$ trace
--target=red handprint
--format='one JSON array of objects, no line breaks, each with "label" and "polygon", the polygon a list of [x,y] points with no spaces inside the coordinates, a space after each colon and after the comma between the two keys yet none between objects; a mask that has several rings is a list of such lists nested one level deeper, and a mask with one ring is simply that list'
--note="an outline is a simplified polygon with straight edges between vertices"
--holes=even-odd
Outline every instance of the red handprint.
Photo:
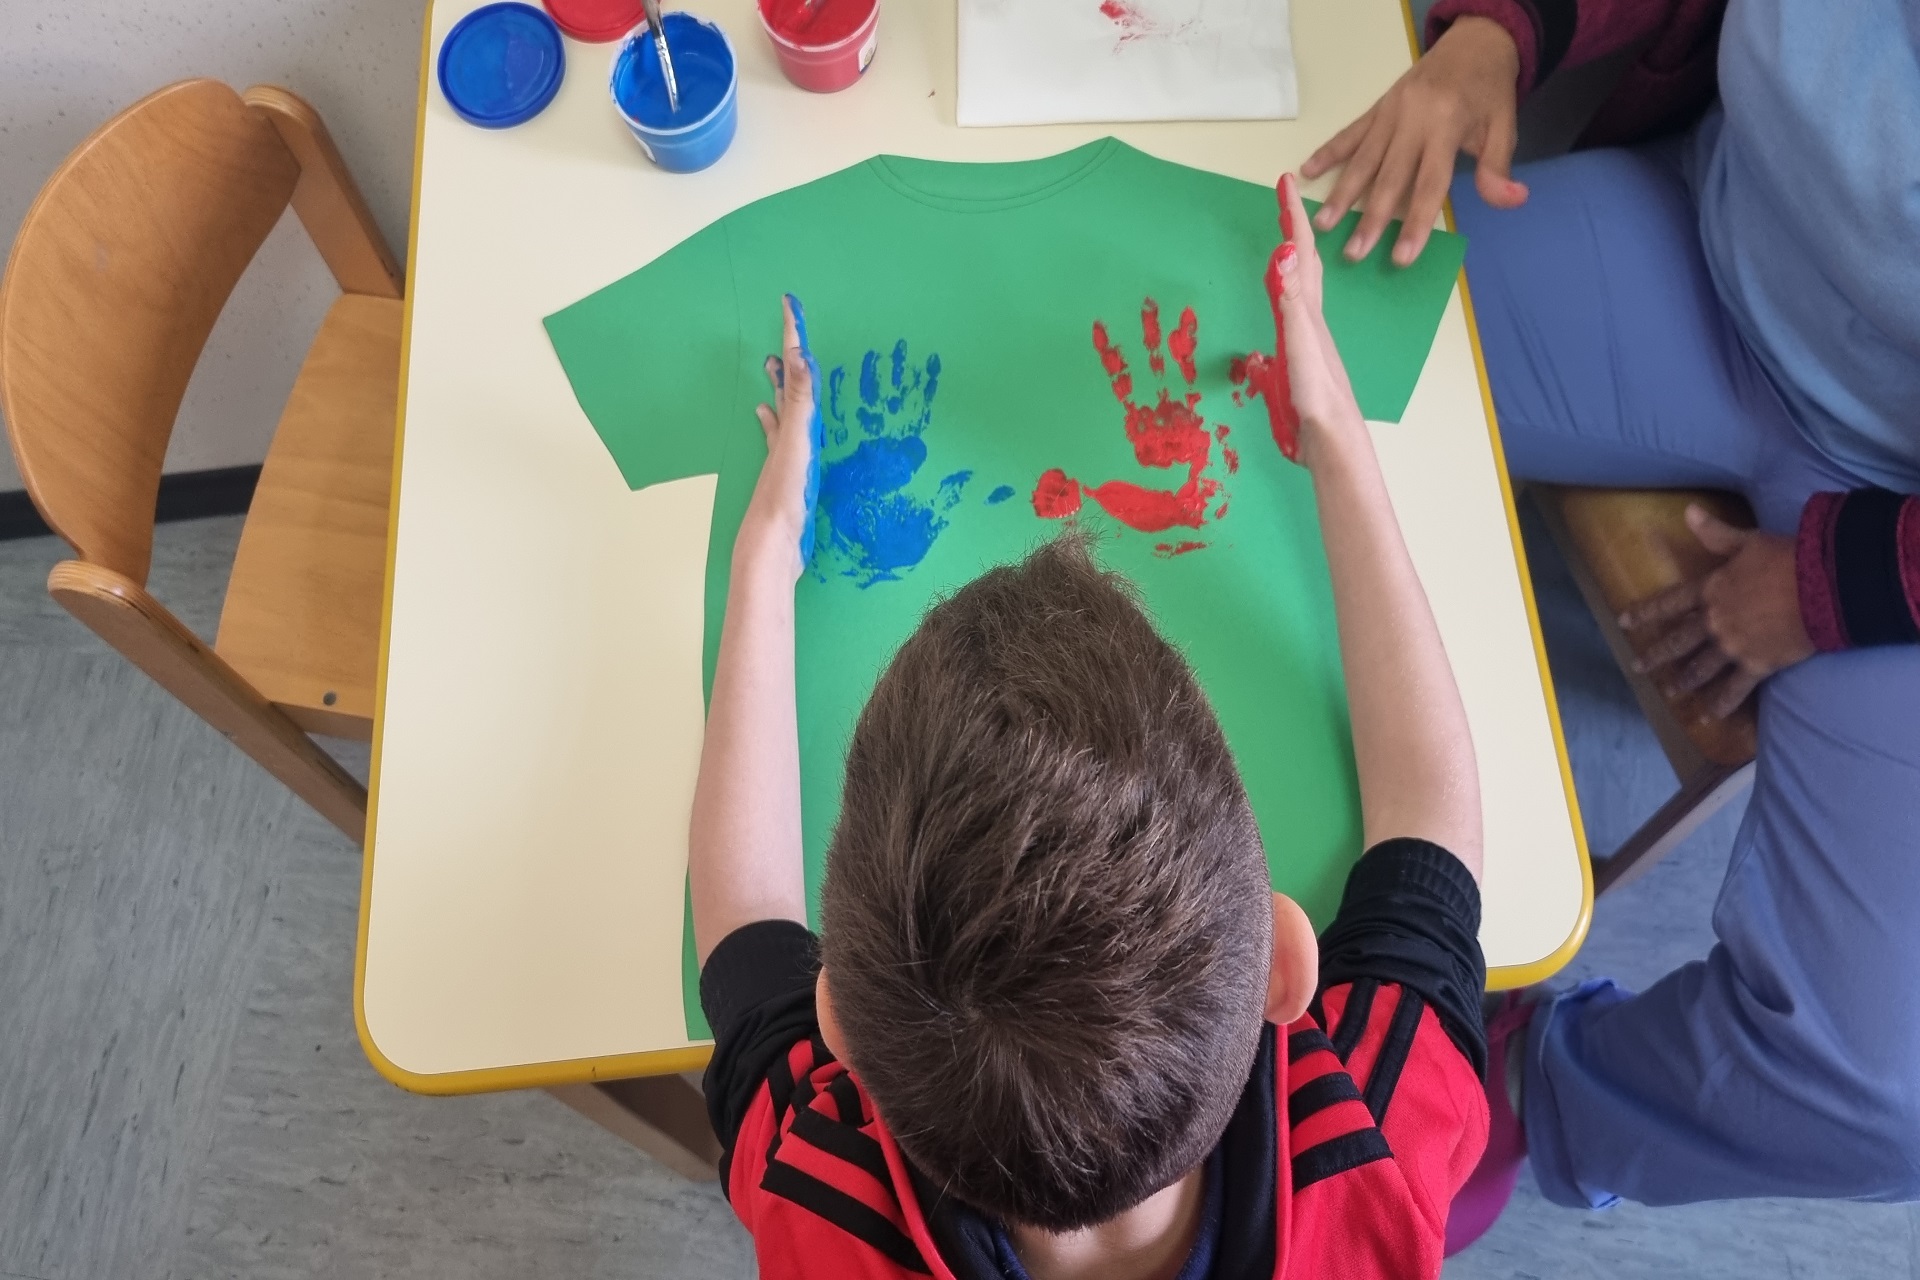
[{"label": "red handprint", "polygon": [[[1080,510],[1083,496],[1090,497],[1108,514],[1141,532],[1159,532],[1178,526],[1195,529],[1226,511],[1225,501],[1209,513],[1220,490],[1219,481],[1206,475],[1214,442],[1220,441],[1229,474],[1238,469],[1238,455],[1224,443],[1230,431],[1224,424],[1211,431],[1198,409],[1200,393],[1188,390],[1177,400],[1164,382],[1151,404],[1133,400],[1133,379],[1122,351],[1112,342],[1104,322],[1094,322],[1092,340],[1117,398],[1125,408],[1124,430],[1138,462],[1144,466],[1169,469],[1185,466],[1188,478],[1176,489],[1152,489],[1116,479],[1097,485],[1084,485],[1056,467],[1040,476],[1032,496],[1034,510],[1043,518],[1064,518]],[[1163,338],[1157,302],[1146,298],[1141,315],[1143,340],[1154,375],[1166,379],[1166,354],[1171,354],[1187,388],[1196,382],[1197,317],[1191,307],[1184,309],[1174,331]],[[1172,556],[1205,547],[1204,542],[1159,543],[1158,552]]]}]

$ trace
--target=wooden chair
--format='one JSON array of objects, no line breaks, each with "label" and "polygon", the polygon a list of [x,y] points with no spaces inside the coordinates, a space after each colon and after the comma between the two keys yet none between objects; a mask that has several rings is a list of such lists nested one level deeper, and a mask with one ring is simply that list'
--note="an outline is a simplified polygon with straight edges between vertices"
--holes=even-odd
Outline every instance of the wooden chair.
[{"label": "wooden chair", "polygon": [[[402,275],[321,120],[308,104],[284,89],[262,86],[242,94],[203,78],[170,85],[128,108],[88,138],[47,182],[20,228],[0,291],[0,403],[17,465],[37,510],[76,553],[51,571],[48,590],[64,607],[358,842],[364,838],[366,790],[307,735],[371,738],[401,353]],[[238,546],[215,643],[209,648],[146,591],[156,496],[169,437],[193,368],[240,275],[290,203],[342,289],[307,354],[273,438]]]},{"label": "wooden chair", "polygon": [[1746,502],[1734,494],[1705,491],[1629,491],[1534,485],[1530,490],[1583,595],[1680,782],[1680,789],[1612,855],[1595,866],[1595,891],[1600,894],[1633,880],[1751,784],[1756,747],[1756,718],[1752,699],[1731,717],[1715,720],[1694,694],[1668,699],[1649,678],[1633,671],[1636,648],[1616,622],[1620,611],[1677,583],[1706,573],[1717,563],[1683,522],[1687,504],[1698,503],[1729,523],[1749,528],[1755,523]]}]

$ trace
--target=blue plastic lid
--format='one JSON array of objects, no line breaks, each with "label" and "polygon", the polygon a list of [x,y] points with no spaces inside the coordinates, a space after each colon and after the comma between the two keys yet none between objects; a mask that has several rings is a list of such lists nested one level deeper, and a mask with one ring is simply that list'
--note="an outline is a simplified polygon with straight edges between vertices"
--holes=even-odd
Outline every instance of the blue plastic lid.
[{"label": "blue plastic lid", "polygon": [[438,78],[445,98],[456,113],[472,124],[492,129],[516,126],[535,116],[551,102],[563,80],[565,68],[564,46],[558,27],[544,11],[526,3],[508,2],[485,5],[460,20],[444,40],[438,59]]}]

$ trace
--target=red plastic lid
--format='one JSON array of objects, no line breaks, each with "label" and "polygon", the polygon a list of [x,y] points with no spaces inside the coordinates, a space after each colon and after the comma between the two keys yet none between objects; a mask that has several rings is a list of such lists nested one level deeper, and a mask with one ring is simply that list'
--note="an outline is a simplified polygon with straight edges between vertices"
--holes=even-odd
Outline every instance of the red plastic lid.
[{"label": "red plastic lid", "polygon": [[580,40],[592,42],[607,42],[619,39],[641,23],[645,15],[641,0],[542,0],[557,24],[566,34]]}]

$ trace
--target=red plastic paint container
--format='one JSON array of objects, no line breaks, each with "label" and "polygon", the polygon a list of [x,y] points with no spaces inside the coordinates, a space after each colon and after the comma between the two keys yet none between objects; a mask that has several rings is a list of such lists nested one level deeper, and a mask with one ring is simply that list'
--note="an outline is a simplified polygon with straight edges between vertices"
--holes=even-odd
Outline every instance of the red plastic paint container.
[{"label": "red plastic paint container", "polygon": [[543,0],[545,7],[562,31],[576,39],[589,42],[608,42],[620,39],[640,23],[644,16],[641,0]]},{"label": "red plastic paint container", "polygon": [[871,63],[877,44],[878,0],[761,0],[757,0],[757,9],[785,75],[797,86],[815,92],[834,92],[852,85]]}]

